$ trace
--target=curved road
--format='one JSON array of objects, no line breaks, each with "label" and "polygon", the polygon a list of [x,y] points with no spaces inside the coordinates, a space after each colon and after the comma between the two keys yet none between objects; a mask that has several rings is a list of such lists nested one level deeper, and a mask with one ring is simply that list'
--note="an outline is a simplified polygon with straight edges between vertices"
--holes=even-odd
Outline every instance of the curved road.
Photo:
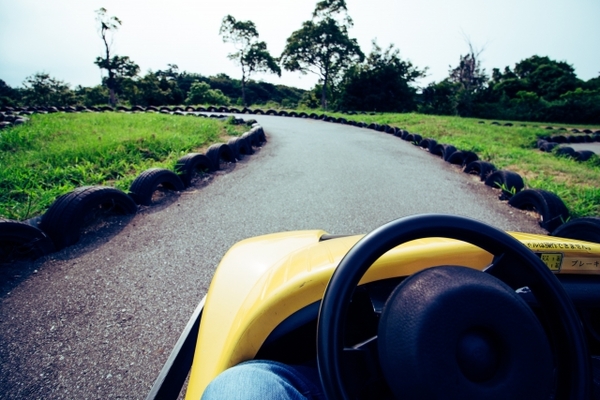
[{"label": "curved road", "polygon": [[495,191],[438,158],[392,135],[348,126],[303,119],[257,116],[270,140],[261,150],[226,173],[218,172],[207,186],[191,188],[129,219],[114,218],[117,222],[95,228],[96,234],[89,234],[78,244],[30,265],[26,265],[0,295],[0,398],[13,399],[27,398],[68,399],[144,398],[196,305],[205,294],[215,267],[228,248],[240,239],[281,230],[323,229],[333,234],[365,233],[392,219],[415,213],[438,212],[470,216],[506,230],[543,232],[533,218],[498,201]]}]

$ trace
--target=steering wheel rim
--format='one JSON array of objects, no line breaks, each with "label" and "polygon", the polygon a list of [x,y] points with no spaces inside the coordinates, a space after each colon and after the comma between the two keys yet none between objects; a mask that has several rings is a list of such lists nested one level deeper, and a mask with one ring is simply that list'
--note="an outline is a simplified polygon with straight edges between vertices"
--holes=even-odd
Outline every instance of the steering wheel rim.
[{"label": "steering wheel rim", "polygon": [[521,267],[518,273],[525,276],[538,301],[553,321],[551,333],[560,339],[566,351],[557,350],[557,345],[553,346],[558,370],[557,394],[561,397],[576,399],[589,398],[591,393],[591,372],[586,343],[581,324],[571,300],[556,277],[536,255],[520,242],[508,234],[478,221],[464,217],[435,214],[427,214],[401,218],[380,227],[365,236],[354,245],[342,260],[334,272],[325,291],[320,307],[317,329],[317,357],[319,372],[325,393],[329,399],[349,399],[342,377],[341,362],[343,347],[343,327],[351,297],[362,276],[374,262],[389,250],[405,242],[428,237],[440,237],[461,240],[475,245],[495,255],[491,267],[487,270],[498,275],[502,281],[511,280],[515,274],[501,259],[518,260]]}]

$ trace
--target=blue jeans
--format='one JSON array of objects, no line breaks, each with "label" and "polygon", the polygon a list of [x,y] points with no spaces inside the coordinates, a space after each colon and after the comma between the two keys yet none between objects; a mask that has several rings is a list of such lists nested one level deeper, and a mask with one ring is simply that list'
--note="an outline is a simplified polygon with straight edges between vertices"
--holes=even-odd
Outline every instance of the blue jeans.
[{"label": "blue jeans", "polygon": [[264,400],[280,400],[284,399],[297,400],[326,400],[322,389],[319,376],[316,368],[301,366],[290,366],[282,363],[266,360],[251,360],[243,363],[226,370],[220,374],[208,385],[203,394],[202,400],[224,399],[231,400],[247,400],[251,399]]}]

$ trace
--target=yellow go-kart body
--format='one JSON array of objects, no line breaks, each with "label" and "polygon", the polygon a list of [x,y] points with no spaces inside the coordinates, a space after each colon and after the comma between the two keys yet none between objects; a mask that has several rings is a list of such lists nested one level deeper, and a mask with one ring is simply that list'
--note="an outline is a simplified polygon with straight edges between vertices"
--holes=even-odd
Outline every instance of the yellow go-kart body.
[{"label": "yellow go-kart body", "polygon": [[[329,281],[337,265],[362,236],[332,237],[320,230],[271,234],[244,240],[233,246],[224,257],[217,269],[207,294],[181,339],[193,344],[175,350],[170,359],[182,358],[193,347],[193,360],[185,399],[199,399],[209,382],[224,370],[241,362],[254,358],[266,342],[289,331],[309,318],[313,318]],[[483,270],[493,261],[491,254],[471,244],[452,239],[438,238],[426,238],[405,243],[389,251],[374,263],[360,281],[360,285],[391,278],[406,277],[426,268],[443,265],[458,265]],[[576,274],[597,275],[600,270],[600,244],[533,234],[508,233],[538,255],[555,274]],[[165,385],[175,376],[182,385],[186,373],[163,370],[149,398],[163,397]],[[188,337],[195,334],[194,325],[199,323],[198,337]]]}]

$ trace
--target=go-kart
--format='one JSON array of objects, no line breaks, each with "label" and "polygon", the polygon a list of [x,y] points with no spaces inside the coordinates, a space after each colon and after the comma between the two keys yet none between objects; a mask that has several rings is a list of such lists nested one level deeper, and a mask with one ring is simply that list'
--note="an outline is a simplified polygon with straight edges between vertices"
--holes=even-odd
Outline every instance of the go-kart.
[{"label": "go-kart", "polygon": [[244,240],[233,246],[221,260],[205,298],[200,302],[147,398],[177,398],[188,376],[186,399],[199,399],[208,384],[223,371],[246,360],[261,359],[301,365],[316,364],[326,397],[333,399],[368,398],[501,398],[505,399],[554,398],[584,399],[593,397],[596,356],[600,354],[600,244],[533,234],[503,232],[475,220],[450,215],[423,215],[400,218],[364,236],[334,236],[320,230],[278,233]]}]

